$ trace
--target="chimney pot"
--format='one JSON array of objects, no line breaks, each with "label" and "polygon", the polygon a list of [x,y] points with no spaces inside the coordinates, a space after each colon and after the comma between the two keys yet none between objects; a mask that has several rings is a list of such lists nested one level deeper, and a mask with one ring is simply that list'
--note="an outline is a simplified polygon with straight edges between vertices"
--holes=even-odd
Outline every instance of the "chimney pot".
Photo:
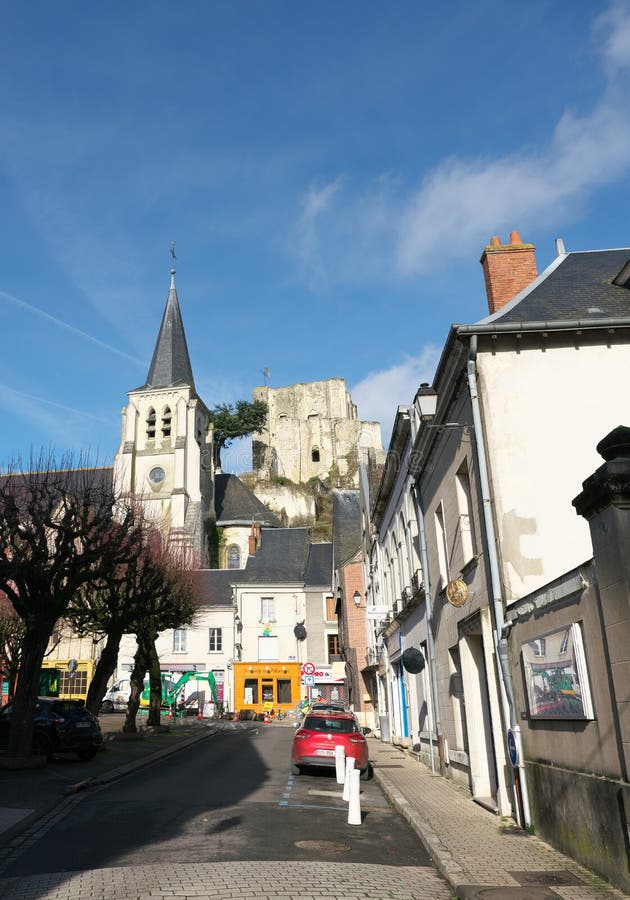
[{"label": "chimney pot", "polygon": [[519,233],[516,229],[510,233],[510,245],[519,244],[523,244]]},{"label": "chimney pot", "polygon": [[491,239],[491,246],[501,246],[501,242],[499,236],[493,236]]}]

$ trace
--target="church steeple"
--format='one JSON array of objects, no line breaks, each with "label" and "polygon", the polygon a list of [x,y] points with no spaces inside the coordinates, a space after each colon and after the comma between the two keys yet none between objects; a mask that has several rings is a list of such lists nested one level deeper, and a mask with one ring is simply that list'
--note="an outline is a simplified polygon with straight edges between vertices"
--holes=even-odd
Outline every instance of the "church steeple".
[{"label": "church steeple", "polygon": [[159,389],[187,385],[195,390],[194,381],[175,284],[175,269],[171,269],[171,284],[161,325],[144,389]]}]

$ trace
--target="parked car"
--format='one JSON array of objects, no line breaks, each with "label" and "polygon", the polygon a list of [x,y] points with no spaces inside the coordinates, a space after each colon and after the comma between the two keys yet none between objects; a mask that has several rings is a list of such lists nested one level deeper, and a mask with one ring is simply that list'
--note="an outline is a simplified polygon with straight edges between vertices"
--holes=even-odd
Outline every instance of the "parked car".
[{"label": "parked car", "polygon": [[[102,733],[98,722],[86,709],[83,700],[60,699],[51,697],[38,697],[35,707],[33,725],[33,753],[44,755],[50,760],[57,753],[76,753],[80,760],[91,760],[103,745]],[[13,702],[0,709],[0,748],[6,750],[13,711]]]},{"label": "parked car", "polygon": [[300,776],[304,767],[311,766],[335,768],[335,745],[341,745],[344,749],[344,756],[355,758],[355,767],[359,769],[363,779],[369,778],[372,772],[369,760],[369,751],[365,735],[370,729],[361,729],[353,713],[336,710],[332,711],[311,710],[305,717],[304,721],[295,733],[292,746],[292,772]]}]

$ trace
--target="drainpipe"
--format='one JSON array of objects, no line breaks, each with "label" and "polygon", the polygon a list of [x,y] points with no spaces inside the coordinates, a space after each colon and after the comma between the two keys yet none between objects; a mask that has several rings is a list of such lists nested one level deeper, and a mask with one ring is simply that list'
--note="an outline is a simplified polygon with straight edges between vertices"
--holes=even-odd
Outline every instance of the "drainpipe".
[{"label": "drainpipe", "polygon": [[[486,533],[494,613],[494,624],[493,635],[496,653],[499,664],[498,668],[504,719],[514,735],[517,751],[517,765],[521,795],[524,823],[520,823],[527,829],[531,823],[529,800],[522,749],[521,731],[516,713],[512,677],[509,663],[508,648],[506,633],[509,628],[505,623],[501,582],[497,550],[485,444],[477,385],[476,357],[477,353],[477,335],[471,335],[467,367],[467,375],[472,407],[473,423],[483,505],[483,514]],[[521,818],[516,783],[514,778],[514,808]]]},{"label": "drainpipe", "polygon": [[[434,723],[439,757],[441,774],[445,773],[446,766],[445,762],[444,741],[441,725],[441,718],[437,685],[437,674],[433,628],[432,601],[429,574],[425,527],[420,487],[415,481],[412,489],[415,503],[418,525],[420,553],[425,595],[425,604],[427,623],[427,646],[429,661],[430,684]],[[416,434],[415,409],[409,408],[412,448],[415,443]],[[432,774],[435,774],[433,755],[433,739],[431,738],[430,746],[431,750],[431,762]]]}]

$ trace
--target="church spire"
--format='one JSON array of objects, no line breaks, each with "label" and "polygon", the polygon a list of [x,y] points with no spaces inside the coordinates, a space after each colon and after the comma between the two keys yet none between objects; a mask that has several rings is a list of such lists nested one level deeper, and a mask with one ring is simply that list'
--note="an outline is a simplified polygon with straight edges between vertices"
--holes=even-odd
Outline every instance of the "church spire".
[{"label": "church spire", "polygon": [[181,315],[175,284],[175,269],[171,269],[171,284],[159,333],[144,389],[156,389],[187,385],[195,389],[191,365]]}]

